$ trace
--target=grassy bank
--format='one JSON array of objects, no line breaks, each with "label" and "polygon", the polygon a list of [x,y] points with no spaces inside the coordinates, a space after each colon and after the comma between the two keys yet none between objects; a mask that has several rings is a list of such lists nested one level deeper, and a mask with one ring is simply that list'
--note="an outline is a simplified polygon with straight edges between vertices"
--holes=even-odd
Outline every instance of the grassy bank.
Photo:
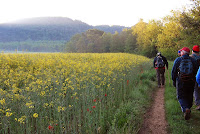
[{"label": "grassy bank", "polygon": [[112,121],[112,127],[113,129],[109,132],[112,133],[119,133],[117,134],[123,133],[127,133],[125,134],[132,133],[137,133],[141,127],[142,124],[144,120],[143,120],[144,115],[151,104],[153,100],[152,98],[152,94],[155,90],[157,87],[156,81],[155,72],[154,68],[152,68],[152,63],[151,61],[138,67],[136,72],[131,72],[131,75],[129,83],[130,84],[127,89],[129,92],[126,97],[124,102],[121,102],[120,106],[116,111],[114,114],[114,118]]},{"label": "grassy bank", "polygon": [[166,75],[167,76],[166,81],[167,82],[165,92],[165,100],[166,116],[169,126],[169,133],[176,134],[199,134],[200,132],[200,111],[195,110],[195,109],[196,106],[194,104],[192,108],[191,119],[187,121],[185,120],[178,101],[176,95],[176,89],[177,88],[173,87],[171,77],[171,71],[173,64],[173,62],[169,62],[169,68],[170,80],[171,84],[169,84],[168,80],[168,76]]}]

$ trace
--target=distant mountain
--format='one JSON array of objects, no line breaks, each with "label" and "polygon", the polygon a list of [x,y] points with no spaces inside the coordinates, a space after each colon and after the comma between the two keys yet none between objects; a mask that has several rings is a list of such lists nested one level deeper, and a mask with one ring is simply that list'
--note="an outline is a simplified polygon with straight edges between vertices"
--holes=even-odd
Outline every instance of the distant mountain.
[{"label": "distant mountain", "polygon": [[92,26],[78,20],[73,20],[69,18],[63,17],[39,17],[37,18],[33,18],[17,21],[10,23],[0,24],[0,42],[11,42],[15,41],[15,42],[31,40],[34,41],[48,40],[49,41],[56,41],[61,40],[68,41],[73,35],[87,31],[89,29],[97,29],[106,32],[114,33],[115,31],[120,32],[127,27],[121,26],[113,26],[111,27],[106,25],[98,26]]}]

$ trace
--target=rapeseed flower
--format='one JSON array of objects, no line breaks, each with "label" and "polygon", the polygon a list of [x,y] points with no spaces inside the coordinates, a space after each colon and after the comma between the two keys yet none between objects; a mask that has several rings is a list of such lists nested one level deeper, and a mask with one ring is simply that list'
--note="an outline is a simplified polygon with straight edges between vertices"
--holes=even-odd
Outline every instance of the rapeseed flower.
[{"label": "rapeseed flower", "polygon": [[35,112],[33,115],[34,118],[37,118],[38,116],[37,112],[36,114]]},{"label": "rapeseed flower", "polygon": [[8,117],[12,116],[13,113],[9,112],[6,112],[6,116]]},{"label": "rapeseed flower", "polygon": [[1,105],[6,105],[5,99],[1,99],[0,102]]},{"label": "rapeseed flower", "polygon": [[[0,113],[9,117],[15,115],[15,120],[21,124],[28,123],[29,118],[38,118],[38,113],[42,113],[40,115],[42,119],[51,120],[48,114],[46,114],[46,110],[52,110],[52,116],[52,124],[55,124],[56,118],[60,116],[62,111],[66,111],[66,115],[62,115],[65,119],[69,115],[74,114],[78,118],[81,110],[86,108],[89,113],[93,112],[89,110],[97,108],[100,109],[106,107],[107,104],[98,102],[104,102],[104,96],[108,101],[111,97],[109,96],[120,88],[115,86],[125,82],[129,83],[127,77],[134,67],[144,62],[150,61],[147,58],[131,54],[120,54],[122,53],[114,54],[91,54],[87,53],[81,54],[58,54],[52,54],[4,54],[0,55],[0,66],[1,64],[0,73],[1,75],[0,80],[2,84],[0,87]],[[31,115],[30,117],[22,116],[19,118],[17,112],[21,114]],[[53,130],[53,125],[50,125],[50,130]],[[5,110],[9,108],[11,110]],[[68,125],[60,123],[62,125]],[[88,108],[88,105],[91,109]]]}]

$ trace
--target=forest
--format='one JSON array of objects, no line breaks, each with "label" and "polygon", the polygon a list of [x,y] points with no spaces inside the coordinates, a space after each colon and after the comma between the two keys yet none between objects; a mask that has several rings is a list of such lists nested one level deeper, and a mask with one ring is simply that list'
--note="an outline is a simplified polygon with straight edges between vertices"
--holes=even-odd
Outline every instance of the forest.
[{"label": "forest", "polygon": [[98,53],[119,52],[134,53],[143,55],[149,57],[154,57],[158,51],[160,52],[169,59],[173,59],[177,57],[177,51],[183,47],[186,46],[190,48],[194,45],[200,45],[200,0],[192,0],[193,4],[191,6],[189,10],[183,9],[181,12],[180,10],[172,11],[170,15],[166,16],[161,20],[151,20],[147,23],[140,19],[140,21],[129,29],[125,29],[121,32],[116,32],[113,34],[104,32],[96,29],[92,29],[82,33],[74,35],[71,39],[66,46],[65,51],[69,52],[92,53],[90,52]]}]

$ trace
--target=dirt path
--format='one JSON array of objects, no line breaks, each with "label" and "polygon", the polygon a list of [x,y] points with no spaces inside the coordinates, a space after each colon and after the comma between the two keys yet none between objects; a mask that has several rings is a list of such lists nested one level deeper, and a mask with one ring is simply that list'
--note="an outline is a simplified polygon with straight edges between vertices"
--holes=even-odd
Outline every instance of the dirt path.
[{"label": "dirt path", "polygon": [[141,129],[138,134],[167,134],[167,123],[165,117],[164,100],[164,88],[159,88],[156,93],[154,97],[154,101],[153,104],[150,109],[145,115],[144,123]]}]

